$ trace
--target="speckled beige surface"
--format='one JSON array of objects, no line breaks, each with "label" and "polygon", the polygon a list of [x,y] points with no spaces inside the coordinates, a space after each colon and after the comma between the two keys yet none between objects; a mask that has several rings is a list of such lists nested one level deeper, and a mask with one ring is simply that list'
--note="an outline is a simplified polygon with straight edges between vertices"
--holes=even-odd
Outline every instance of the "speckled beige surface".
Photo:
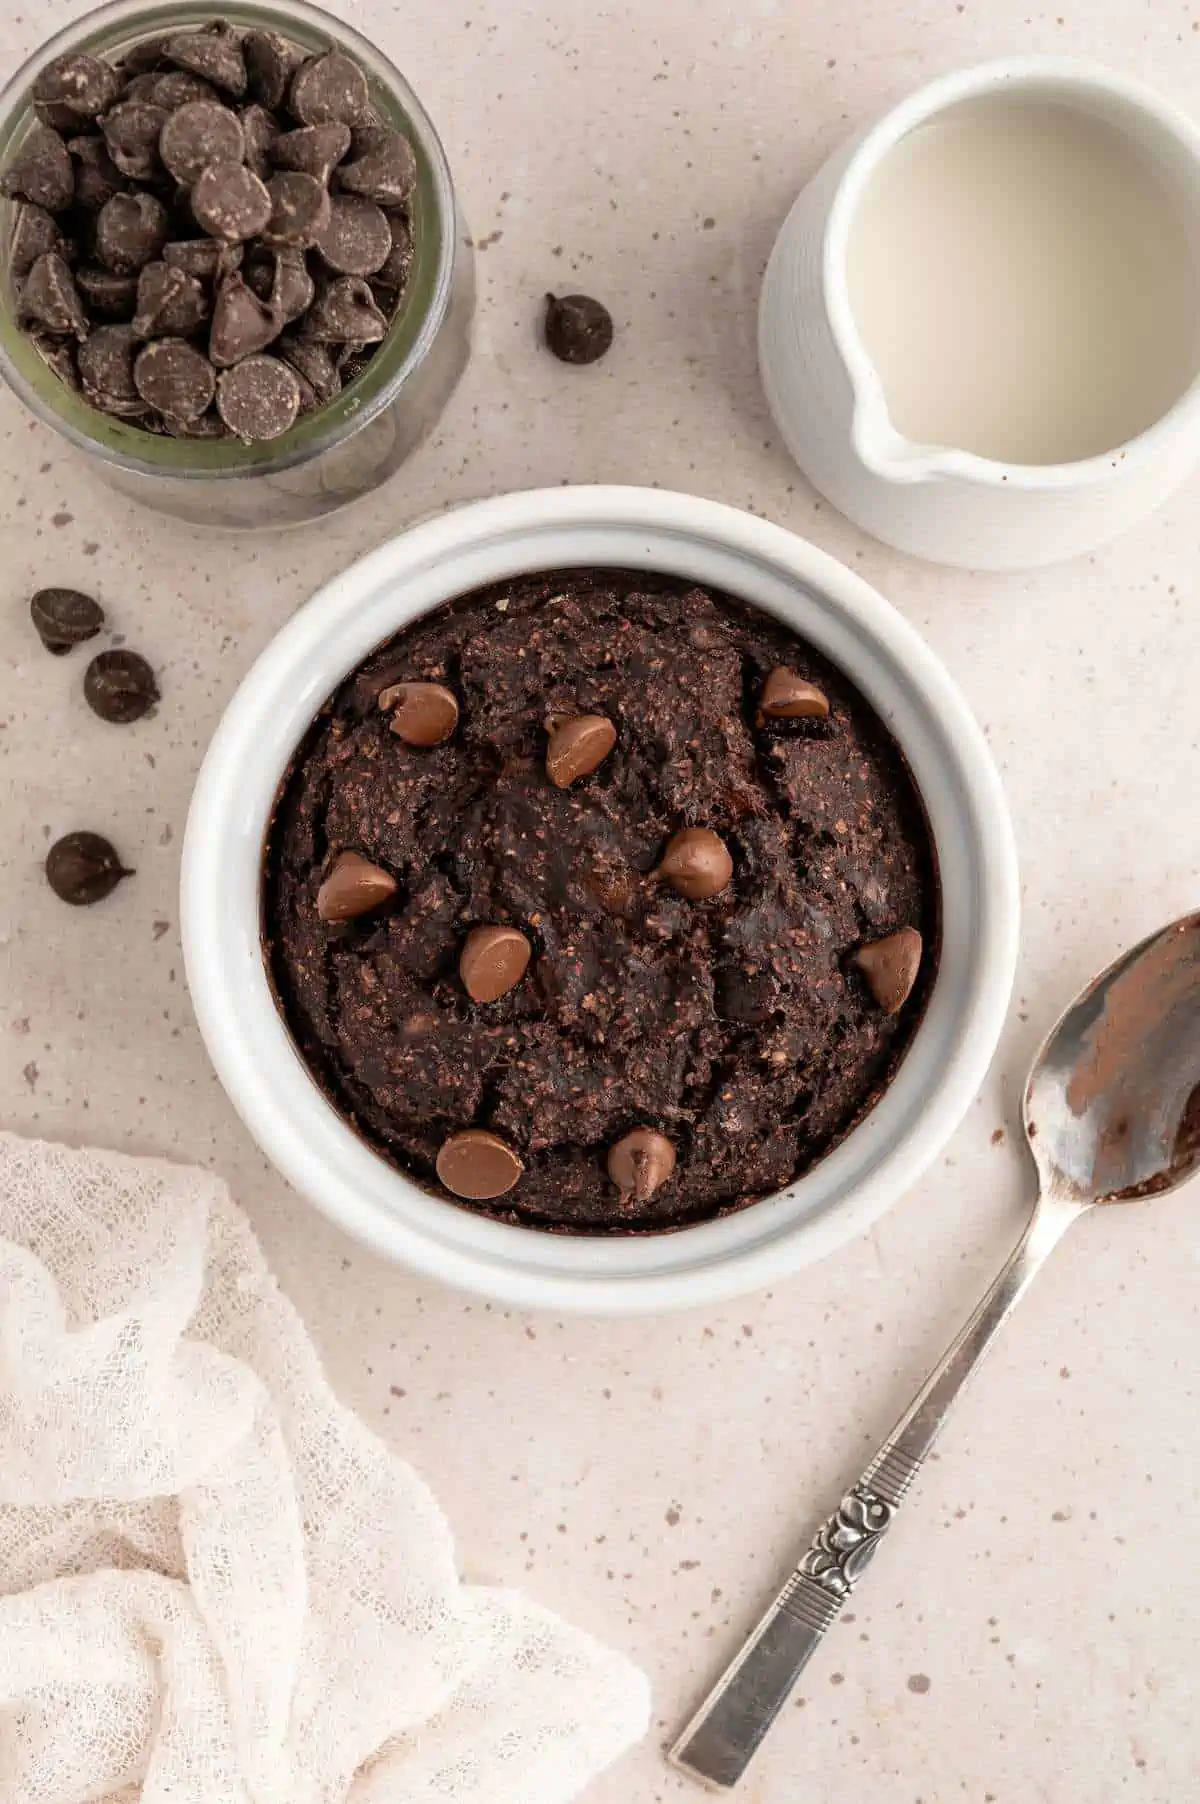
[{"label": "speckled beige surface", "polygon": [[[932,73],[987,55],[1044,49],[1086,54],[1138,75],[1200,114],[1200,11],[1173,0],[1094,0],[1061,18],[1017,0],[856,0],[837,8],[768,0],[446,0],[342,7],[407,70],[442,131],[481,250],[478,354],[440,431],[391,488],[319,530],[234,543],[187,530],[116,499],[7,397],[0,397],[0,947],[0,1105],[6,1126],[214,1163],[246,1206],[349,1402],[428,1474],[455,1522],[470,1572],[523,1585],[642,1660],[656,1685],[656,1735],[592,1791],[596,1804],[652,1804],[694,1792],[663,1765],[658,1744],[729,1652],[796,1548],[914,1388],[1015,1235],[1031,1182],[1016,1139],[1019,1080],[1044,1026],[1095,967],[1200,896],[1200,742],[1194,705],[1200,634],[1196,482],[1150,524],[1097,558],[1025,578],[982,578],[925,569],[865,541],[817,502],[776,444],[755,381],[752,304],[772,234],[797,187],[848,128]],[[979,710],[1005,777],[1021,843],[1026,915],[1018,998],[991,1081],[937,1170],[867,1238],[778,1291],[718,1313],[630,1325],[524,1319],[423,1287],[359,1251],[293,1197],[252,1146],[208,1069],[182,982],[175,893],[188,792],[210,731],[252,657],[322,579],[420,513],[505,487],[597,479],[661,483],[758,509],[854,564],[925,632]],[[1196,1641],[1199,1616],[1200,1195],[1195,1191],[1085,1222],[1037,1284],[868,1578],[745,1786],[747,1804],[870,1798],[884,1804],[1177,1804],[1200,1793]],[[163,675],[158,718],[121,730],[94,720],[80,698],[83,658],[49,659],[27,626],[28,592],[50,581],[87,586]],[[78,825],[108,830],[139,874],[104,908],[75,914],[47,896],[39,865],[50,837]],[[610,301],[620,334],[608,362],[583,373],[558,367],[535,344],[539,296],[569,275]],[[57,1],[3,12],[3,69],[79,6]]]}]

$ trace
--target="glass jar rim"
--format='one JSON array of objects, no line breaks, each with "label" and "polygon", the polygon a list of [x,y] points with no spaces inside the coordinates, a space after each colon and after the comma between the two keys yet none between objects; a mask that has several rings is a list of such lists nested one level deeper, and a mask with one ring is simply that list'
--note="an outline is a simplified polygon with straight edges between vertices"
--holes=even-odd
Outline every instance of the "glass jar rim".
[{"label": "glass jar rim", "polygon": [[0,375],[36,417],[85,453],[146,477],[216,483],[278,473],[306,464],[355,435],[387,408],[428,354],[449,309],[456,254],[457,211],[449,162],[437,131],[413,89],[388,57],[351,25],[307,0],[230,0],[218,7],[201,0],[109,0],[60,29],[27,58],[0,92],[0,157],[27,126],[34,82],[45,67],[64,52],[82,49],[116,52],[173,27],[200,26],[219,16],[252,29],[276,30],[281,36],[343,48],[360,62],[377,97],[385,95],[409,134],[428,193],[416,254],[431,259],[424,273],[425,296],[411,292],[367,366],[335,398],[303,415],[280,441],[248,445],[234,439],[207,440],[156,436],[92,408],[54,376],[43,391],[24,370],[11,345],[26,344],[5,297],[0,294]]}]

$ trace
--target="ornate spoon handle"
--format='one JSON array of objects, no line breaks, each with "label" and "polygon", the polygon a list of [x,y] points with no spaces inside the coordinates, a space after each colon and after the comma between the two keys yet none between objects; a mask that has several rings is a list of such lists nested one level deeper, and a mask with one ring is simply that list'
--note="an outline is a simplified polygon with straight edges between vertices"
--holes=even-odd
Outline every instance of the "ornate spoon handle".
[{"label": "ornate spoon handle", "polygon": [[670,1751],[670,1762],[713,1788],[730,1789],[738,1782],[808,1661],[868,1565],[914,1481],[955,1400],[1038,1269],[1084,1206],[1054,1197],[1042,1197],[1018,1245],[980,1305],[887,1440],[817,1534],[754,1631]]}]

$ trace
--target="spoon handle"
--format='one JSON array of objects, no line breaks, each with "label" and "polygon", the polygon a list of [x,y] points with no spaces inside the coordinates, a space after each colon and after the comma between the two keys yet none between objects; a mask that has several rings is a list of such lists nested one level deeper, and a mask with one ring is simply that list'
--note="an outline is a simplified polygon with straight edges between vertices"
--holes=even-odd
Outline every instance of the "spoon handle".
[{"label": "spoon handle", "polygon": [[873,1556],[917,1476],[953,1404],[1032,1279],[1084,1205],[1045,1195],[1034,1211],[1021,1240],[979,1306],[894,1429],[815,1537],[746,1643],[670,1750],[670,1762],[715,1789],[730,1789],[738,1782],[803,1670]]}]

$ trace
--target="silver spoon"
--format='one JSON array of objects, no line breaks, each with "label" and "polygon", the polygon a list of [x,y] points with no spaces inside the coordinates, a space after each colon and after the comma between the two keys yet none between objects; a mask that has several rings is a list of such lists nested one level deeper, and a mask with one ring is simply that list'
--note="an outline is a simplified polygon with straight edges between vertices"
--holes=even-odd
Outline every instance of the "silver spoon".
[{"label": "silver spoon", "polygon": [[953,1404],[1040,1267],[1072,1224],[1094,1205],[1135,1200],[1176,1189],[1200,1164],[1200,913],[1172,924],[1115,962],[1078,997],[1046,1040],[1034,1063],[1024,1096],[1023,1121],[1040,1180],[1039,1197],[1018,1245],[977,1309],[884,1444],[820,1531],[737,1656],[668,1754],[674,1765],[717,1790],[735,1786],[802,1672],[876,1551],[939,1434]]}]

